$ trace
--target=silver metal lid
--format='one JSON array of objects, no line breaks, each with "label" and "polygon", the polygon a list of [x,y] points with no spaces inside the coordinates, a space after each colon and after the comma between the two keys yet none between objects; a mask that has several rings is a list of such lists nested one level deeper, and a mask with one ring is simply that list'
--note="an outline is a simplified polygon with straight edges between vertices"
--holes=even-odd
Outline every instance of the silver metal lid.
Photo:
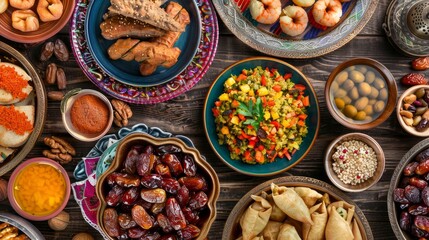
[{"label": "silver metal lid", "polygon": [[429,40],[429,1],[420,1],[411,7],[407,14],[407,24],[408,28],[412,34],[413,34],[417,37],[422,39]]}]

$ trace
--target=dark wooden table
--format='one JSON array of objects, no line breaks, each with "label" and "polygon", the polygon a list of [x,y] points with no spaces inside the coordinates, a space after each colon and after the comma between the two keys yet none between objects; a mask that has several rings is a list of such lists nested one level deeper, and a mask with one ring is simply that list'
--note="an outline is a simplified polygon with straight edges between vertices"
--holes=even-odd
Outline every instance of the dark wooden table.
[{"label": "dark wooden table", "polygon": [[[248,47],[235,37],[220,20],[220,38],[215,60],[206,75],[196,86],[186,93],[169,101],[153,105],[131,105],[134,115],[130,121],[130,125],[141,123],[158,127],[169,132],[188,136],[217,172],[221,185],[221,191],[217,206],[217,218],[209,234],[210,239],[220,239],[228,215],[239,199],[249,190],[257,185],[274,177],[258,178],[239,174],[229,168],[218,159],[210,147],[205,137],[202,117],[205,97],[208,89],[212,82],[223,69],[236,61],[252,56],[264,55]],[[324,150],[335,137],[353,131],[342,126],[333,119],[327,109],[323,92],[325,83],[330,73],[339,63],[354,57],[367,57],[375,59],[387,66],[398,81],[398,94],[400,94],[406,89],[399,84],[399,78],[411,71],[410,64],[412,58],[401,55],[389,44],[381,27],[389,0],[380,0],[376,11],[370,21],[359,35],[343,47],[325,56],[312,59],[298,60],[285,59],[309,77],[317,93],[321,110],[321,127],[316,143],[305,159],[291,170],[275,177],[279,177],[289,174],[312,177],[330,183],[325,173],[323,165]],[[422,138],[412,137],[402,130],[394,113],[388,120],[376,128],[363,132],[375,138],[384,150],[386,158],[386,169],[379,183],[363,193],[347,193],[363,211],[370,224],[375,239],[395,239],[388,219],[386,202],[388,188],[393,171],[403,155]],[[48,115],[42,136],[27,158],[38,157],[45,147],[41,141],[43,137],[53,135],[65,138],[77,149],[77,156],[65,167],[72,182],[75,182],[72,173],[77,163],[86,155],[93,145],[73,139],[66,131],[62,123],[58,102],[48,102]],[[72,196],[65,210],[71,215],[71,221],[66,230],[59,232],[52,231],[46,222],[32,222],[49,239],[70,239],[75,233],[88,232],[98,239],[103,238],[85,222],[78,206]],[[68,79],[68,89],[79,88],[97,89],[81,71],[75,60],[71,58],[67,63],[57,63],[65,69]],[[1,37],[0,41],[5,41],[26,55],[41,73],[46,66],[35,60],[37,47],[31,47],[9,41]],[[62,32],[53,38],[60,38],[68,43],[68,26]],[[4,201],[0,203],[0,209],[10,209],[9,203]],[[119,128],[113,126],[109,133],[117,132]],[[8,180],[10,173],[3,177]]]}]

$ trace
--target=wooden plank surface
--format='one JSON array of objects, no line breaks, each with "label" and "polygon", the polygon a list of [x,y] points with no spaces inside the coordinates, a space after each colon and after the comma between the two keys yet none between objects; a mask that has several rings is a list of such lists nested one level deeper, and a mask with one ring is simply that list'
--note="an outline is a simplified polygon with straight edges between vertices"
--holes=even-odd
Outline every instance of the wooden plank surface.
[{"label": "wooden plank surface", "polygon": [[[220,20],[220,35],[218,51],[212,66],[202,80],[190,91],[172,100],[154,105],[132,105],[134,116],[130,121],[130,125],[142,122],[150,126],[155,126],[175,134],[183,134],[192,139],[196,146],[207,159],[217,172],[221,183],[221,193],[217,204],[218,216],[209,234],[210,239],[220,239],[227,216],[238,200],[250,189],[271,178],[267,177],[261,178],[250,177],[236,173],[219,160],[211,149],[205,137],[202,118],[205,97],[208,89],[212,82],[223,69],[236,61],[247,57],[265,55],[248,47],[235,37]],[[335,137],[353,131],[337,123],[328,113],[323,93],[324,85],[330,73],[339,63],[354,57],[367,57],[375,59],[387,66],[398,81],[398,94],[406,89],[399,84],[399,78],[411,71],[409,63],[412,59],[401,55],[390,46],[381,27],[389,0],[381,0],[371,20],[359,35],[340,49],[321,57],[303,60],[285,60],[294,65],[309,77],[317,93],[321,109],[321,127],[316,143],[305,159],[291,170],[275,177],[285,176],[289,174],[316,178],[329,183],[323,167],[324,150]],[[367,191],[360,193],[347,193],[363,211],[371,226],[375,239],[395,239],[388,219],[386,202],[388,188],[393,171],[403,155],[413,146],[422,139],[411,136],[403,132],[396,119],[395,113],[388,120],[376,128],[363,132],[375,138],[383,148],[386,156],[386,169],[379,183]],[[61,121],[59,102],[48,102],[48,116],[42,136],[27,158],[40,156],[44,147],[41,141],[43,137],[51,135],[63,137],[76,147],[78,153],[71,163],[65,166],[71,180],[75,182],[72,173],[76,165],[94,145],[77,141],[67,134]],[[71,197],[65,210],[71,214],[71,221],[66,231],[58,232],[51,231],[46,222],[33,222],[48,239],[70,239],[73,234],[85,231],[100,239],[100,235],[84,221],[78,206]],[[68,78],[68,90],[78,87],[97,89],[81,71],[72,57],[68,62],[58,64],[64,67]],[[17,48],[31,60],[39,72],[43,72],[46,66],[38,61],[38,48],[12,42],[0,37],[0,39]],[[68,42],[68,26],[56,36]],[[11,210],[8,201],[1,201],[0,210]],[[116,126],[109,131],[113,133],[119,131]],[[9,178],[10,173],[4,177]]]}]

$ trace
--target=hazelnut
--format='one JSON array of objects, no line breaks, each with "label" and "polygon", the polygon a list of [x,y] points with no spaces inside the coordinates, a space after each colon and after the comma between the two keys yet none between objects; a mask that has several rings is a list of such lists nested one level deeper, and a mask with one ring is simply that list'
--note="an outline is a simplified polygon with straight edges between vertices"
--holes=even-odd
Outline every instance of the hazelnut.
[{"label": "hazelnut", "polygon": [[64,211],[61,211],[58,215],[53,218],[48,220],[48,224],[51,229],[57,231],[61,231],[67,228],[68,225],[70,220],[70,217],[68,213]]},{"label": "hazelnut", "polygon": [[75,236],[73,236],[72,240],[94,240],[94,237],[91,235],[87,233],[80,233],[76,234]]},{"label": "hazelnut", "polygon": [[0,178],[0,201],[2,201],[6,199],[7,199],[7,188],[8,182],[5,180]]}]

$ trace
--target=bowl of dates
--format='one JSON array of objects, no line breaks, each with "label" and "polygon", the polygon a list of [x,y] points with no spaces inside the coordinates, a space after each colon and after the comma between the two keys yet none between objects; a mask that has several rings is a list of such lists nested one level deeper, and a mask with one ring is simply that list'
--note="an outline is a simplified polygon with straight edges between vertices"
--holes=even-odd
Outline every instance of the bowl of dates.
[{"label": "bowl of dates", "polygon": [[100,204],[97,215],[98,224],[104,233],[112,239],[124,239],[145,237],[149,239],[156,239],[162,236],[168,239],[203,239],[207,236],[211,226],[216,217],[216,201],[219,195],[220,185],[216,173],[195,148],[188,147],[179,138],[156,138],[143,133],[136,133],[129,135],[122,140],[118,146],[116,154],[111,166],[97,181],[96,191]]},{"label": "bowl of dates", "polygon": [[406,153],[397,166],[393,174],[391,181],[387,199],[389,219],[393,230],[398,239],[425,239],[429,238],[429,152],[429,139],[425,139],[417,144]]}]

